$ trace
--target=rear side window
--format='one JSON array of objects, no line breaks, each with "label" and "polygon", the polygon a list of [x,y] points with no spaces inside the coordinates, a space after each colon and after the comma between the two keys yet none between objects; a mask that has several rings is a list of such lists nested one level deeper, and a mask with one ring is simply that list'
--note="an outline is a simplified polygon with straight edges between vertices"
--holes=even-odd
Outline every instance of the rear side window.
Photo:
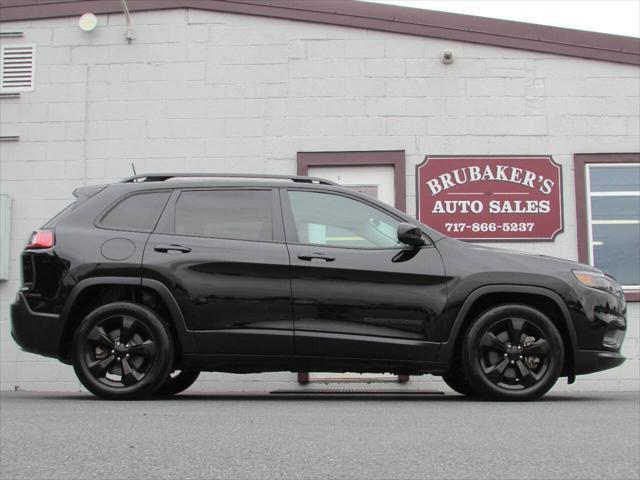
[{"label": "rear side window", "polygon": [[169,190],[160,192],[151,192],[132,195],[125,198],[108,211],[102,218],[100,226],[111,229],[141,231],[148,232],[152,231],[163,209],[170,194]]},{"label": "rear side window", "polygon": [[269,241],[273,240],[272,215],[272,190],[225,190],[208,190],[186,191],[182,192],[176,204],[175,211],[175,233],[183,235],[228,239],[263,241]]}]

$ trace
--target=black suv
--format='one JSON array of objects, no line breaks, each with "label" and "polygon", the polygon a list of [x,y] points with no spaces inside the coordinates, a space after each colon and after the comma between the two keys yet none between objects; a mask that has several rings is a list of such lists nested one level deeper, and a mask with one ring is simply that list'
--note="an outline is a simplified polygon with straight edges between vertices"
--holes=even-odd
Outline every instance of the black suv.
[{"label": "black suv", "polygon": [[175,394],[192,385],[201,370],[242,373],[277,371],[374,372],[439,375],[458,393],[508,400],[528,400],[540,397],[563,375],[572,383],[577,375],[614,367],[625,361],[620,351],[626,328],[626,307],[622,289],[614,279],[593,267],[548,257],[487,248],[450,239],[392,207],[322,179],[302,177],[189,174],[147,174],[109,185],[82,187],[73,192],[77,200],[33,234],[22,255],[23,285],[11,309],[12,335],[23,349],[71,363],[84,387],[102,398],[128,399]]}]

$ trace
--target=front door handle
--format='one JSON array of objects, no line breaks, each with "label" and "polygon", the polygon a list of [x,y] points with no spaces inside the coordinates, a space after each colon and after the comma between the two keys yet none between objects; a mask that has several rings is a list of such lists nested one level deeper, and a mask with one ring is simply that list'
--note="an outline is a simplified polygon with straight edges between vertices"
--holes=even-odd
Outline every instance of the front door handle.
[{"label": "front door handle", "polygon": [[335,258],[326,256],[321,254],[314,254],[310,255],[298,255],[298,259],[302,260],[303,261],[307,261],[316,263],[327,262],[332,262],[336,259]]},{"label": "front door handle", "polygon": [[163,253],[173,253],[171,254],[180,253],[187,253],[191,252],[191,248],[178,245],[156,245],[154,248],[155,251]]}]

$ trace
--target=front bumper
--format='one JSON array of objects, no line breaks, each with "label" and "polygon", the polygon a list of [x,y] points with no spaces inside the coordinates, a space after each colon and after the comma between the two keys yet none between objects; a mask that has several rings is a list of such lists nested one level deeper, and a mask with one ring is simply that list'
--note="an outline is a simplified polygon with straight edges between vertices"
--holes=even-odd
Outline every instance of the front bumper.
[{"label": "front bumper", "polygon": [[22,292],[19,292],[15,301],[11,306],[11,335],[18,345],[25,351],[51,357],[58,357],[60,343],[63,332],[63,326],[59,315],[55,314],[33,312],[29,306]]},{"label": "front bumper", "polygon": [[575,308],[573,316],[580,342],[574,357],[574,375],[581,375],[597,372],[617,367],[625,361],[625,357],[620,353],[625,336],[627,323],[626,316],[626,304],[622,295],[616,295],[590,288],[580,287],[578,290],[581,304],[583,308],[582,312]]},{"label": "front bumper", "polygon": [[626,359],[620,352],[610,351],[580,350],[576,352],[574,370],[575,375],[579,375],[592,373],[613,368],[622,364]]}]

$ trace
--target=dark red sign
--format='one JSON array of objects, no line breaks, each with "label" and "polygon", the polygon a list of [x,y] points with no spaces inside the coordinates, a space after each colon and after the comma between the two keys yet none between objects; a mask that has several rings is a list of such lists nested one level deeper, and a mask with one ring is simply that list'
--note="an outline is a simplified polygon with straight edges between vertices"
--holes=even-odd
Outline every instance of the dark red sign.
[{"label": "dark red sign", "polygon": [[504,157],[465,156],[460,157],[427,156],[424,162],[417,167],[417,188],[418,220],[450,237],[468,240],[552,240],[563,228],[561,181],[561,168],[550,156]]}]

